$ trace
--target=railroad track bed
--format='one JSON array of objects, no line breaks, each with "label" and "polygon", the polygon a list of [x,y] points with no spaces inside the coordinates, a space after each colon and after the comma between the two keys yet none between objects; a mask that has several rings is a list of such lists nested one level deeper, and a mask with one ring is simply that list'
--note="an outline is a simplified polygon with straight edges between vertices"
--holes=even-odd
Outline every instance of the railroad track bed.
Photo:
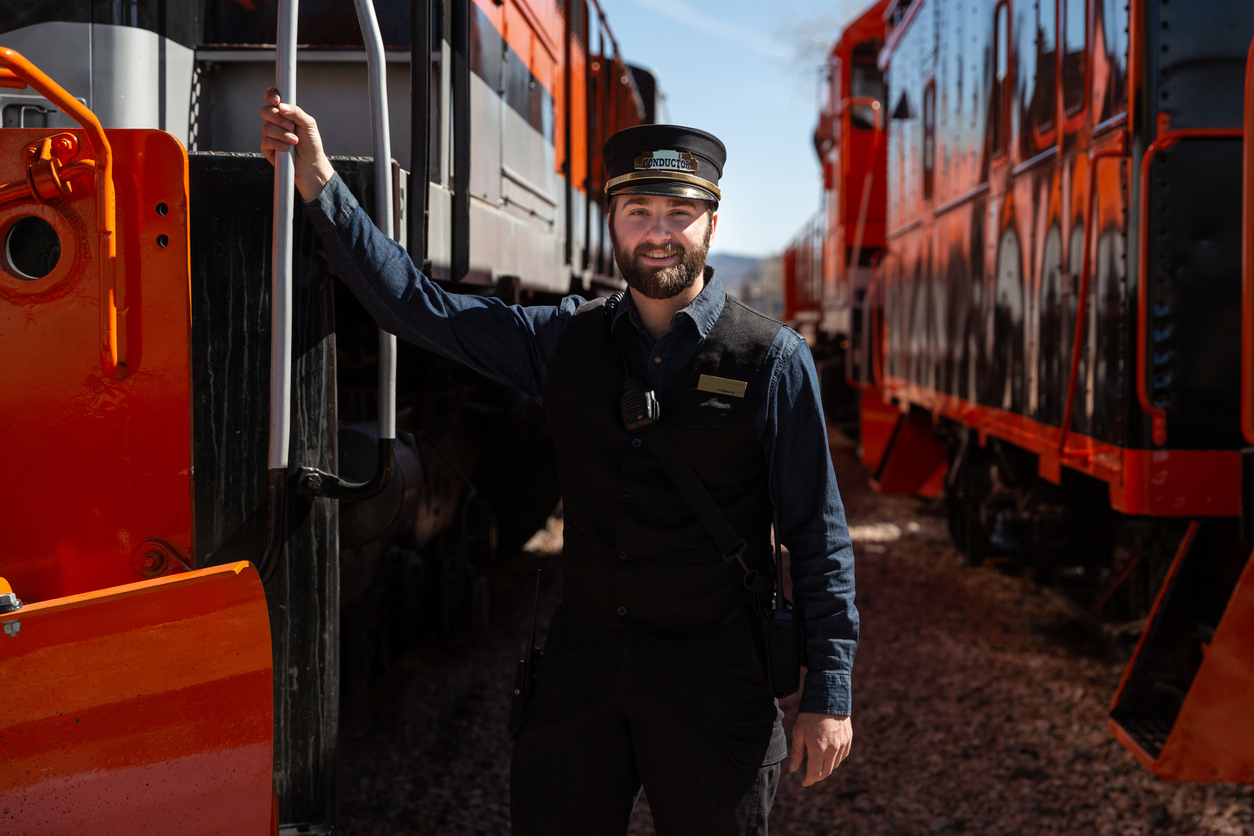
[{"label": "railroad track bed", "polygon": [[[862,637],[855,670],[853,755],[831,778],[814,788],[802,789],[799,775],[783,774],[771,818],[772,834],[978,834],[1254,834],[1254,787],[1226,784],[1182,784],[1160,781],[1142,769],[1106,730],[1106,711],[1125,662],[1111,655],[1055,601],[1028,582],[991,569],[962,567],[947,538],[944,517],[917,500],[879,496],[866,487],[866,475],[849,450],[833,451],[855,542]],[[341,823],[349,834],[508,834],[509,744],[504,733],[513,669],[529,628],[533,568],[555,569],[552,537],[547,552],[518,558],[492,579],[495,608],[488,631],[462,649],[440,649],[434,638],[407,655],[373,691],[370,703],[342,724]],[[557,602],[556,572],[547,572],[541,600],[541,626]],[[632,836],[654,833],[645,797],[633,816]],[[784,701],[788,727],[794,721],[796,696]]]}]

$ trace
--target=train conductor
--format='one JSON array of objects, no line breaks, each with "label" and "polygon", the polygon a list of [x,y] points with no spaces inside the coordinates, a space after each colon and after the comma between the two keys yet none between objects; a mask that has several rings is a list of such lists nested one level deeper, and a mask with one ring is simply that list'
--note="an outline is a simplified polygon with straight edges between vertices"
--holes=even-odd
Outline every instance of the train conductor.
[{"label": "train conductor", "polygon": [[[291,149],[305,210],[321,237],[332,269],[387,331],[542,400],[553,431],[564,503],[563,600],[555,612],[514,749],[511,773],[511,811],[514,836],[623,834],[643,784],[660,835],[764,834],[784,758],[807,787],[827,777],[851,749],[850,679],[858,632],[852,550],[829,454],[814,362],[801,336],[733,299],[704,261],[717,224],[725,146],[708,132],[666,125],[645,125],[618,132],[604,146],[611,241],[628,293],[608,300],[568,296],[555,306],[513,307],[491,298],[446,293],[421,274],[401,247],[380,233],[332,169],[311,116],[266,91],[261,148],[269,159]],[[808,667],[789,752],[771,678],[770,643],[753,598],[763,579],[772,577],[772,523],[790,554],[793,596],[803,618]],[[729,550],[716,534],[731,528],[741,547]]]}]

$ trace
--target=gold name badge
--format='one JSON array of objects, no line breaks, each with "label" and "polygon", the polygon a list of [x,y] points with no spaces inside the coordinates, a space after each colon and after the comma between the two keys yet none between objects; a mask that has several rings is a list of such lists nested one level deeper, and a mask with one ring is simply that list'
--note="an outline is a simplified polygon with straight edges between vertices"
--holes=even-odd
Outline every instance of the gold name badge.
[{"label": "gold name badge", "polygon": [[710,375],[702,374],[699,379],[697,390],[739,398],[744,398],[747,387],[747,382],[728,379]]}]

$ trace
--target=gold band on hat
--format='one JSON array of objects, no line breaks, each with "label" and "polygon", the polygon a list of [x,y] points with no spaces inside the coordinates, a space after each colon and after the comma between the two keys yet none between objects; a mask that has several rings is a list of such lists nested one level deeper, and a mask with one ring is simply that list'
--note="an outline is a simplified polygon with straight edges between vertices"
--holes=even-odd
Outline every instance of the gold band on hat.
[{"label": "gold band on hat", "polygon": [[612,189],[626,183],[638,180],[670,180],[690,184],[706,190],[713,194],[717,200],[721,200],[721,194],[719,188],[709,181],[694,175],[673,171],[656,169],[647,171],[637,171],[616,177],[608,181],[605,187],[607,196]]}]

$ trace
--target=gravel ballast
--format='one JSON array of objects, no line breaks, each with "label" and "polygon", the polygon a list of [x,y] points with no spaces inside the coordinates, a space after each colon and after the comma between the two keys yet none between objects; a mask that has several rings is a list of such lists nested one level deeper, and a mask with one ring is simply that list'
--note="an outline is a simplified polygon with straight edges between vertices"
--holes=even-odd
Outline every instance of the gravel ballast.
[{"label": "gravel ballast", "polygon": [[[849,449],[833,453],[853,535],[862,633],[854,674],[853,754],[830,779],[803,789],[800,774],[783,774],[771,816],[771,833],[789,836],[928,834],[1197,834],[1254,835],[1254,786],[1174,783],[1155,780],[1106,730],[1106,712],[1125,664],[1095,645],[1058,605],[1026,581],[991,569],[962,567],[946,536],[944,520],[920,500],[876,495]],[[441,649],[433,639],[408,654],[375,689],[368,705],[342,723],[341,830],[351,834],[507,834],[510,749],[505,727],[514,667],[528,632],[534,568],[546,568],[541,625],[556,604],[559,589],[553,552],[560,549],[560,525],[535,541],[539,552],[521,555],[492,579],[495,611],[488,631],[459,649]],[[632,836],[655,833],[643,796],[632,818]],[[789,730],[796,712],[797,696],[783,701]]]}]

